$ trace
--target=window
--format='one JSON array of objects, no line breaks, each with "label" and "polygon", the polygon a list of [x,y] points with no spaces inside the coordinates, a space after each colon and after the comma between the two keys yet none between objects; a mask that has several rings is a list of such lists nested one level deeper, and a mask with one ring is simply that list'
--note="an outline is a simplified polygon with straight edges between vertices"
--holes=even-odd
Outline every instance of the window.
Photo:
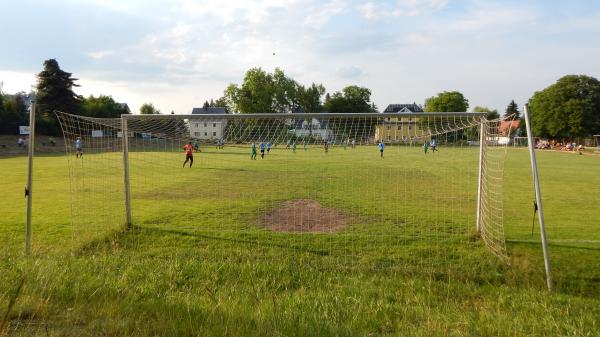
[{"label": "window", "polygon": [[200,132],[196,132],[193,134],[197,137],[201,136],[200,135]]},{"label": "window", "polygon": [[412,130],[412,125],[409,125],[408,128],[410,130]]},{"label": "window", "polygon": [[401,131],[402,129],[402,125],[400,124],[399,123],[397,127],[398,131]]},{"label": "window", "polygon": [[204,132],[204,136],[207,136],[207,132]]},{"label": "window", "polygon": [[391,129],[391,125],[387,125],[387,129],[390,130]]},{"label": "window", "polygon": [[216,123],[213,123],[213,128],[216,128]]},{"label": "window", "polygon": [[217,137],[216,136],[216,132],[213,132],[213,136]]},{"label": "window", "polygon": [[387,138],[388,143],[391,139],[391,137],[389,134],[387,137]]},{"label": "window", "polygon": [[204,123],[204,127],[207,127],[207,123]]},{"label": "window", "polygon": [[195,123],[195,127],[198,128],[198,123]]}]

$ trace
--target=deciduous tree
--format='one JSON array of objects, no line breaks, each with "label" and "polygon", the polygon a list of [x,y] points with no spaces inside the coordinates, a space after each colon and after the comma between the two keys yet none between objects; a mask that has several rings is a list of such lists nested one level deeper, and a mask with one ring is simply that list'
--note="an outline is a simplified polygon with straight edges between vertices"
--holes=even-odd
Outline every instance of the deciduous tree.
[{"label": "deciduous tree", "polygon": [[140,108],[140,114],[160,114],[160,110],[156,109],[152,103],[144,103]]},{"label": "deciduous tree", "polygon": [[535,136],[552,138],[565,139],[580,137],[588,137],[600,131],[600,81],[593,77],[582,75],[568,75],[561,78],[554,84],[534,94],[529,103],[532,125],[532,131]]},{"label": "deciduous tree", "polygon": [[429,112],[466,112],[469,105],[468,101],[463,94],[457,91],[452,91],[448,92],[444,92],[440,93],[436,96],[431,97],[425,100],[425,104],[424,111]]},{"label": "deciduous tree", "polygon": [[482,112],[486,113],[486,117],[489,121],[490,120],[498,119],[500,116],[497,110],[496,109],[492,110],[487,107],[476,106],[473,108],[473,112]]}]

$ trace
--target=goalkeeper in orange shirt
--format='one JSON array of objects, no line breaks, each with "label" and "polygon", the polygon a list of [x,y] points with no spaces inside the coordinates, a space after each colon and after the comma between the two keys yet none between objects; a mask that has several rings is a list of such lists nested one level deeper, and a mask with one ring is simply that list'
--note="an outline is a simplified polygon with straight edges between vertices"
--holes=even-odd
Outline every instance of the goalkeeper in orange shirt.
[{"label": "goalkeeper in orange shirt", "polygon": [[186,158],[183,164],[183,168],[188,162],[189,161],[190,162],[189,167],[191,168],[193,164],[193,156],[194,146],[193,146],[191,141],[184,145],[183,148],[185,152]]}]

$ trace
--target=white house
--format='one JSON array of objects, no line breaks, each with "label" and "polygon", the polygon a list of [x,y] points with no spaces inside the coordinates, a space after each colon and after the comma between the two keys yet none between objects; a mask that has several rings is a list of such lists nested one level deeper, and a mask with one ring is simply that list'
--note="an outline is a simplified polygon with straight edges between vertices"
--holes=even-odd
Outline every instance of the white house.
[{"label": "white house", "polygon": [[192,115],[200,115],[197,119],[193,117],[189,118],[188,122],[191,137],[196,139],[213,140],[217,140],[223,138],[225,129],[227,122],[225,118],[211,117],[206,117],[208,116],[200,117],[203,115],[215,115],[226,114],[225,108],[221,107],[206,107],[204,108],[193,108]]},{"label": "white house", "polygon": [[327,140],[333,137],[333,132],[330,128],[326,120],[320,120],[316,118],[309,119],[301,120],[296,120],[294,130],[294,134],[298,137],[306,137]]}]

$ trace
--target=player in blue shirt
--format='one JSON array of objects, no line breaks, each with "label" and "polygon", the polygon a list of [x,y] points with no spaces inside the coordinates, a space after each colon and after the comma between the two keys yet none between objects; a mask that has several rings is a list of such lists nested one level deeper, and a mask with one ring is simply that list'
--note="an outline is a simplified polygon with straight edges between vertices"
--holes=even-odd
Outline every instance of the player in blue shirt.
[{"label": "player in blue shirt", "polygon": [[261,142],[259,146],[261,154],[261,158],[264,158],[266,145],[264,142]]},{"label": "player in blue shirt", "polygon": [[383,152],[384,154],[385,144],[384,145],[383,141],[380,141],[378,145],[378,148],[380,152],[380,157],[382,158],[384,157]]}]

